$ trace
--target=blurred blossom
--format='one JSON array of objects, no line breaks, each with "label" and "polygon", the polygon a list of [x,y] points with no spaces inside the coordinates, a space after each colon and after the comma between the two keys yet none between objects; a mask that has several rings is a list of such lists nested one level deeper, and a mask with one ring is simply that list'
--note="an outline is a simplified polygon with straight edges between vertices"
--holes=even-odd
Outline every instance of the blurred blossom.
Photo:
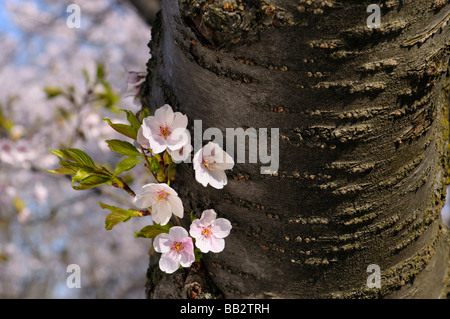
[{"label": "blurred blossom", "polygon": [[17,218],[20,223],[24,223],[27,222],[31,214],[31,210],[27,207],[24,207],[22,210],[18,211],[18,213]]},{"label": "blurred blossom", "polygon": [[34,186],[34,190],[33,194],[39,204],[43,205],[46,201],[48,196],[48,191],[46,187],[40,182],[38,181]]},{"label": "blurred blossom", "polygon": [[[0,112],[13,124],[6,131],[0,118],[0,214],[2,221],[0,232],[0,297],[39,298],[77,297],[92,298],[144,298],[145,272],[149,261],[143,254],[148,250],[148,243],[134,239],[134,232],[145,226],[142,220],[132,221],[110,233],[104,230],[105,213],[97,206],[97,201],[114,202],[120,201],[120,195],[111,197],[88,191],[81,192],[71,189],[70,180],[63,176],[50,176],[45,170],[56,166],[59,160],[48,150],[66,147],[76,147],[85,150],[97,161],[105,164],[119,161],[116,154],[110,152],[104,140],[117,137],[117,133],[102,120],[106,116],[116,123],[121,122],[118,115],[101,105],[84,102],[88,85],[83,74],[84,68],[92,81],[95,77],[98,63],[105,65],[106,79],[116,95],[122,93],[114,81],[122,81],[123,92],[140,85],[142,81],[127,83],[127,70],[144,70],[149,54],[147,45],[150,38],[150,29],[138,16],[131,5],[113,0],[77,0],[82,12],[82,27],[78,29],[67,29],[65,11],[72,0],[0,0],[0,11],[7,19],[0,22],[0,40],[3,44],[0,59],[0,79],[2,86],[0,93]],[[88,289],[66,289],[66,266],[71,263],[78,263],[84,269],[96,270],[83,272],[83,282]],[[49,86],[72,92],[70,100],[62,95],[49,100],[43,88]],[[119,107],[136,111],[137,107],[128,96],[120,96]],[[122,76],[112,74],[113,65],[124,66]],[[142,186],[146,174],[138,174],[132,178]]]}]

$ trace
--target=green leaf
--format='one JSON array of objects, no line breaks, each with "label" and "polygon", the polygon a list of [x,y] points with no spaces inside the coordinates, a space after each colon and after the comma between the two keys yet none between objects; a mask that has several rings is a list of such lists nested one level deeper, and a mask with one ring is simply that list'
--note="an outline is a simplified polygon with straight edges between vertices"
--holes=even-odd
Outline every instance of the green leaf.
[{"label": "green leaf", "polygon": [[136,130],[136,135],[137,133],[137,132],[141,126],[141,124],[133,112],[128,110],[122,109],[120,110],[123,111],[126,113],[127,119],[131,126]]},{"label": "green leaf", "polygon": [[172,158],[168,153],[166,150],[163,155],[163,160],[165,165],[169,165],[173,163]]},{"label": "green leaf", "polygon": [[149,116],[150,116],[150,110],[148,108],[144,108],[142,112],[141,111],[142,117],[141,122],[142,124],[143,119]]},{"label": "green leaf", "polygon": [[194,249],[195,262],[199,261],[203,256],[202,252],[197,248]]},{"label": "green leaf", "polygon": [[97,79],[95,80],[99,81],[102,80],[105,76],[105,70],[104,65],[100,63],[100,64],[97,65],[96,76]]},{"label": "green leaf", "polygon": [[190,219],[192,223],[195,219],[199,219],[195,216],[195,212],[193,209],[190,213]]},{"label": "green leaf", "polygon": [[105,227],[107,230],[111,230],[114,226],[122,222],[127,222],[130,218],[135,217],[141,217],[142,215],[140,211],[131,209],[126,210],[121,208],[105,204],[101,202],[98,202],[101,208],[110,210],[112,212],[106,217],[105,222]]},{"label": "green leaf", "polygon": [[111,86],[108,82],[103,79],[102,79],[98,82],[103,86],[104,90],[104,91],[96,93],[97,101],[102,106],[115,112],[117,112],[116,106],[120,100],[120,98],[113,90]]},{"label": "green leaf", "polygon": [[104,121],[108,122],[109,125],[116,131],[126,136],[135,140],[137,139],[137,132],[134,127],[124,124],[115,124],[110,121],[110,119],[105,118]]},{"label": "green leaf", "polygon": [[100,185],[107,183],[111,181],[111,178],[107,176],[101,175],[92,175],[80,181],[75,181],[79,183],[79,185],[77,186],[71,186],[76,190],[84,190],[99,186]]},{"label": "green leaf", "polygon": [[166,181],[167,176],[163,172],[159,172],[158,174],[157,172],[157,178],[158,182],[162,182],[161,183]]},{"label": "green leaf", "polygon": [[107,143],[110,149],[114,152],[116,152],[123,155],[135,157],[133,156],[139,156],[142,154],[130,143],[125,141],[114,139],[112,140],[106,140]]},{"label": "green leaf", "polygon": [[155,172],[157,172],[162,173],[162,169],[158,160],[156,157],[152,157],[150,161],[150,171]]},{"label": "green leaf", "polygon": [[71,148],[73,149],[62,150],[64,149],[55,150],[57,151],[50,150],[53,154],[61,158],[81,164],[90,167],[97,167],[92,159],[92,158],[83,151],[78,149],[75,149]]},{"label": "green leaf", "polygon": [[60,88],[51,86],[48,86],[44,88],[44,90],[47,96],[47,99],[51,99],[63,94],[63,92]]},{"label": "green leaf", "polygon": [[128,157],[119,162],[116,167],[114,171],[114,176],[116,176],[125,171],[127,171],[131,169],[136,165],[142,161],[139,158],[135,157]]},{"label": "green leaf", "polygon": [[86,84],[89,84],[90,82],[90,76],[88,71],[85,67],[84,69],[83,67],[82,72],[85,79]]},{"label": "green leaf", "polygon": [[64,160],[60,158],[60,168],[59,168],[55,170],[47,170],[48,172],[56,174],[71,175],[73,175],[77,173],[77,171],[82,167],[78,164],[69,162]]},{"label": "green leaf", "polygon": [[140,230],[140,231],[135,233],[135,237],[137,238],[141,237],[142,238],[149,238],[153,239],[158,235],[162,233],[169,233],[169,231],[171,227],[171,225],[167,224],[163,226],[162,226],[158,224],[154,224],[154,225],[145,226],[145,227]]}]

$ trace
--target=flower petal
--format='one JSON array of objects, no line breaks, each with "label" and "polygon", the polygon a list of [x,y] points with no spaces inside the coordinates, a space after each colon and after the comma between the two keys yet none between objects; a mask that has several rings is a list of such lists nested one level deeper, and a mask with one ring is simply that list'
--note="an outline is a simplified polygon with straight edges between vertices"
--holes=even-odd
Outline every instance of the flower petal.
[{"label": "flower petal", "polygon": [[182,149],[171,151],[173,150],[168,149],[169,154],[171,155],[172,159],[175,163],[179,163],[183,161],[185,161],[189,158],[193,148],[189,141],[189,144],[187,144],[181,148]]},{"label": "flower petal", "polygon": [[203,158],[203,150],[201,149],[199,150],[195,153],[195,154],[193,158],[193,162],[192,160],[194,167],[195,170],[196,168],[195,166],[201,165]]},{"label": "flower petal", "polygon": [[200,249],[200,251],[204,253],[208,253],[210,251],[211,247],[211,240],[212,236],[208,238],[204,237],[206,236],[201,236],[198,238],[196,238],[195,244],[198,249]]},{"label": "flower petal", "polygon": [[224,250],[225,246],[225,240],[221,238],[217,238],[213,236],[210,237],[211,243],[210,250],[215,253],[218,253]]},{"label": "flower petal", "polygon": [[189,234],[193,237],[197,239],[198,238],[201,236],[202,228],[200,225],[200,219],[197,219],[193,220],[190,226],[190,229]]},{"label": "flower petal", "polygon": [[139,143],[144,149],[148,149],[150,148],[150,144],[148,139],[144,137],[143,132],[143,127],[141,126],[138,131],[137,136],[137,143]]},{"label": "flower petal", "polygon": [[220,238],[224,238],[228,236],[232,228],[230,221],[224,218],[219,218],[215,220],[211,230],[215,237]]},{"label": "flower petal", "polygon": [[211,222],[215,220],[217,216],[217,213],[213,210],[214,209],[204,210],[201,216],[201,224],[205,226],[211,225]]},{"label": "flower petal", "polygon": [[231,169],[234,167],[234,163],[235,164],[233,159],[229,154],[222,150],[219,150],[215,155],[215,160],[217,164],[217,168],[223,170],[227,169]]},{"label": "flower petal", "polygon": [[170,274],[174,272],[179,268],[181,256],[178,254],[174,252],[169,252],[162,255],[159,261],[159,266],[161,270],[165,272]]},{"label": "flower petal", "polygon": [[134,199],[134,203],[137,207],[142,208],[146,208],[151,206],[153,202],[153,200],[152,196],[149,196],[149,194],[144,192],[144,193],[139,194],[138,193]]},{"label": "flower petal", "polygon": [[188,123],[188,119],[187,116],[179,112],[175,112],[174,115],[173,120],[170,126],[173,130],[178,128],[185,129],[186,129]]},{"label": "flower petal", "polygon": [[205,187],[208,185],[210,178],[210,174],[209,174],[207,169],[204,168],[203,165],[199,165],[201,166],[194,166],[195,172],[195,179]]},{"label": "flower petal", "polygon": [[155,111],[155,116],[154,116],[157,123],[161,125],[161,124],[169,126],[173,123],[174,114],[171,106],[167,104],[166,104]]},{"label": "flower petal", "polygon": [[186,240],[186,238],[189,238],[189,234],[188,233],[183,227],[179,226],[173,226],[175,227],[171,227],[169,233],[170,238],[174,241],[182,242]]},{"label": "flower petal", "polygon": [[167,197],[170,207],[171,205],[171,210],[173,214],[181,218],[183,217],[184,213],[183,205],[181,200],[178,196],[170,195]]},{"label": "flower petal", "polygon": [[153,242],[153,245],[156,252],[161,253],[165,253],[169,251],[173,242],[170,240],[169,235],[170,234],[164,233],[163,233],[156,236]]},{"label": "flower petal", "polygon": [[183,267],[189,267],[195,260],[194,249],[192,239],[188,237],[183,243],[184,244],[184,248],[182,252],[181,253],[181,257],[180,262]]},{"label": "flower petal", "polygon": [[172,188],[168,185],[164,183],[160,183],[158,184],[154,184],[158,186],[158,191],[164,191],[171,195],[178,196],[177,192]]},{"label": "flower petal", "polygon": [[228,182],[227,177],[224,170],[216,169],[214,170],[210,170],[209,173],[210,176],[209,180],[209,184],[213,187],[217,189],[222,189],[227,183]]},{"label": "flower petal", "polygon": [[158,126],[154,118],[154,116],[150,116],[143,119],[143,121],[142,126],[141,124],[142,132],[143,136],[148,139],[151,135],[156,133],[157,131]]},{"label": "flower petal", "polygon": [[177,129],[173,130],[166,140],[167,147],[171,150],[176,150],[180,149],[185,145],[187,144],[189,140],[188,135],[188,131],[184,128],[175,128]]},{"label": "flower petal", "polygon": [[161,153],[166,150],[167,146],[166,141],[162,136],[158,135],[152,135],[148,137],[149,143],[151,149],[153,154],[156,154]]},{"label": "flower petal", "polygon": [[152,208],[152,220],[156,223],[160,224],[162,226],[167,224],[170,219],[172,215],[171,209],[169,204],[166,202],[164,202],[159,205],[153,205]]}]

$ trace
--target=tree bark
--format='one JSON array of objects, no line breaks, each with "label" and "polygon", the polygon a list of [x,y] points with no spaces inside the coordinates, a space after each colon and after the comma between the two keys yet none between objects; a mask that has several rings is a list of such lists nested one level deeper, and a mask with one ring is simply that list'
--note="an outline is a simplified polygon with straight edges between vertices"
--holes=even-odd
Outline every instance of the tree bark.
[{"label": "tree bark", "polygon": [[[205,187],[195,181],[192,165],[178,165],[175,187],[183,201],[186,213],[194,210],[198,216],[203,210],[214,208],[219,216],[229,219],[234,226],[222,253],[206,254],[200,263],[171,275],[160,274],[157,264],[158,255],[151,255],[146,288],[148,298],[422,298],[445,297],[449,250],[447,229],[440,222],[440,211],[444,201],[447,173],[450,31],[447,25],[450,15],[450,6],[447,1],[400,0],[381,1],[381,28],[367,28],[367,6],[373,1],[258,0],[218,1],[194,0],[162,1],[162,9],[152,29],[151,58],[148,63],[148,76],[142,90],[142,103],[153,110],[166,103],[189,116],[192,135],[193,120],[202,120],[203,128],[218,127],[225,133],[225,128],[280,128],[280,169],[272,174],[260,174],[260,164],[237,163],[228,177],[228,185],[222,190]],[[368,288],[366,284],[369,264],[379,264],[382,273],[381,288]],[[183,220],[187,227],[190,221],[187,215]]]}]

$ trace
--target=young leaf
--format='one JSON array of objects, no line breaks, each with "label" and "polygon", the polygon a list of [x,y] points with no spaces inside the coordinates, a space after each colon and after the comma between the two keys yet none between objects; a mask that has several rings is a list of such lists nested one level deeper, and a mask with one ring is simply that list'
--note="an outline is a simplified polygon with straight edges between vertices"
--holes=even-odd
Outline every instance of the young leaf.
[{"label": "young leaf", "polygon": [[203,256],[202,252],[197,248],[195,248],[194,251],[195,262],[199,261]]},{"label": "young leaf", "polygon": [[126,136],[135,140],[137,139],[137,132],[134,127],[124,124],[116,124],[112,123],[110,119],[105,118],[104,121],[108,122],[108,123],[113,129],[122,134]]},{"label": "young leaf", "polygon": [[120,109],[126,113],[127,119],[130,124],[136,131],[137,134],[137,132],[141,126],[141,124],[133,112],[128,110],[122,109]]},{"label": "young leaf", "polygon": [[131,169],[136,165],[142,161],[139,158],[135,157],[127,157],[118,163],[114,171],[114,176],[116,176],[125,171],[127,171]]},{"label": "young leaf", "polygon": [[89,155],[87,155],[84,151],[77,149],[68,149],[66,150],[60,149],[55,151],[51,150],[49,151],[51,152],[55,155],[66,160],[78,163],[85,166],[92,167],[96,167],[95,163],[94,162]]},{"label": "young leaf", "polygon": [[155,172],[157,172],[162,173],[162,169],[157,158],[155,157],[153,157],[150,161],[150,171]]},{"label": "young leaf", "polygon": [[51,99],[56,97],[64,93],[63,92],[60,88],[59,88],[51,86],[48,86],[44,88],[44,90],[47,96],[47,99]]},{"label": "young leaf", "polygon": [[126,210],[121,208],[105,204],[101,202],[98,202],[101,208],[110,210],[112,212],[106,217],[105,222],[105,227],[107,230],[111,230],[114,226],[122,222],[127,222],[130,218],[135,217],[140,217],[142,216],[140,211],[131,209]]},{"label": "young leaf", "polygon": [[160,173],[157,173],[157,178],[158,182],[162,182],[161,183],[166,181],[167,176],[162,172],[158,172]]},{"label": "young leaf", "polygon": [[107,176],[101,175],[92,175],[80,181],[74,181],[79,183],[79,186],[71,186],[76,190],[84,190],[92,188],[106,183],[111,182],[111,178]]},{"label": "young leaf", "polygon": [[60,158],[59,164],[60,162],[60,168],[59,168],[55,170],[47,170],[48,172],[57,174],[70,175],[74,175],[78,172],[77,171],[82,167],[78,164],[66,161]]},{"label": "young leaf", "polygon": [[111,140],[106,140],[107,143],[110,149],[114,152],[116,152],[123,155],[135,157],[133,156],[140,156],[140,152],[130,143],[128,142],[115,139]]},{"label": "young leaf", "polygon": [[166,150],[163,155],[163,160],[165,165],[169,165],[173,163],[172,158],[168,153]]},{"label": "young leaf", "polygon": [[193,209],[190,214],[190,219],[192,223],[195,219],[197,219],[196,215],[195,217],[195,212]]},{"label": "young leaf", "polygon": [[162,233],[169,233],[169,231],[171,227],[169,224],[162,226],[158,224],[154,224],[154,225],[145,226],[145,227],[140,230],[140,231],[135,233],[135,237],[137,238],[141,237],[142,238],[149,238],[153,239],[158,235]]},{"label": "young leaf", "polygon": [[142,118],[141,123],[143,119],[149,116],[150,116],[150,110],[148,108],[144,108],[141,114],[142,114]]},{"label": "young leaf", "polygon": [[96,81],[98,81],[102,80],[105,76],[105,70],[104,65],[100,63],[100,64],[97,65],[96,76]]}]

